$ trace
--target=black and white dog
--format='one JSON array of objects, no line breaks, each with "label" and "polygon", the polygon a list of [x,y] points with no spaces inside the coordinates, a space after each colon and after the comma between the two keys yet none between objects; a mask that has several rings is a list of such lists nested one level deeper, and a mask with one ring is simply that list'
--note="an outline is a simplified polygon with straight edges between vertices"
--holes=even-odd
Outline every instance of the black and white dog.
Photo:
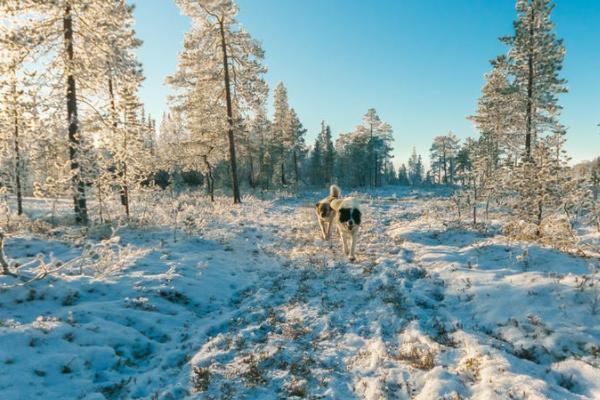
[{"label": "black and white dog", "polygon": [[330,195],[324,198],[317,203],[315,209],[317,217],[318,222],[321,230],[323,240],[329,240],[331,236],[331,233],[333,222],[335,215],[335,211],[331,207],[331,202],[339,198],[341,192],[340,188],[336,185],[330,185]]},{"label": "black and white dog", "polygon": [[350,197],[343,199],[336,199],[332,201],[330,206],[335,212],[334,219],[341,237],[344,253],[351,261],[355,261],[355,249],[362,217],[362,213],[358,201]]}]

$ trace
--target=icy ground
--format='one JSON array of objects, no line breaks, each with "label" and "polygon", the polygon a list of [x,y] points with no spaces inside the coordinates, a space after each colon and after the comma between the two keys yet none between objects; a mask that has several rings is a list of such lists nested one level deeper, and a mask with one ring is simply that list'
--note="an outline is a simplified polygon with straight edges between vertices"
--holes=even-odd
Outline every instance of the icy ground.
[{"label": "icy ground", "polygon": [[[600,399],[600,315],[593,313],[592,271],[598,262],[529,244],[508,242],[500,236],[457,227],[447,222],[436,198],[423,193],[393,193],[389,190],[373,195],[359,195],[366,213],[355,264],[343,259],[338,238],[330,245],[318,238],[311,198],[264,201],[248,198],[241,207],[228,207],[228,200],[220,201],[199,236],[181,234],[175,243],[170,228],[131,229],[120,232],[121,243],[130,245],[119,265],[93,277],[70,272],[21,287],[12,287],[18,280],[0,276],[0,398],[5,399],[184,399],[289,398],[386,399]],[[6,253],[22,263],[41,251],[67,261],[83,252],[77,242],[21,235],[7,240]]]}]

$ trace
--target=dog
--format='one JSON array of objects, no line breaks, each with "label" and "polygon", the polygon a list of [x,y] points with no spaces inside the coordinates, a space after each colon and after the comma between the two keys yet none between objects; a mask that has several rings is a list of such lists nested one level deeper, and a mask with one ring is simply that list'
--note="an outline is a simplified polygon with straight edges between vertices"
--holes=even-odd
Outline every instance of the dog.
[{"label": "dog", "polygon": [[335,215],[335,211],[331,207],[331,202],[339,198],[341,194],[341,189],[336,185],[331,185],[330,188],[329,195],[318,202],[315,206],[315,210],[317,217],[318,222],[320,227],[323,240],[329,240],[331,236],[331,232]]},{"label": "dog", "polygon": [[344,253],[352,261],[356,260],[355,253],[355,249],[359,231],[361,224],[362,213],[358,201],[350,197],[349,198],[332,200],[330,206],[335,212],[334,219],[341,237]]}]

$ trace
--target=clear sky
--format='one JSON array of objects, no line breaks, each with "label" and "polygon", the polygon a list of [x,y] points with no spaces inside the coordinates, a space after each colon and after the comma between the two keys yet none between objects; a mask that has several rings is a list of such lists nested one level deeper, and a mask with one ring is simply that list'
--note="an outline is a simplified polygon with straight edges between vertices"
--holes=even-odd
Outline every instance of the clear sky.
[{"label": "clear sky", "polygon": [[[395,163],[406,162],[413,146],[426,157],[433,137],[451,130],[461,138],[477,134],[466,116],[474,113],[490,60],[506,50],[497,37],[512,34],[512,23],[516,15],[513,0],[238,0],[240,21],[263,46],[269,72],[266,77],[271,89],[282,80],[288,89],[289,101],[308,130],[308,142],[312,143],[323,119],[330,124],[335,135],[352,130],[369,107],[376,108],[381,118],[393,125],[395,141]],[[564,39],[567,51],[562,76],[567,79],[570,92],[559,99],[563,107],[562,121],[568,128],[568,149],[575,162],[600,156],[600,66],[600,0],[557,0],[553,16],[559,37]],[[174,72],[183,37],[190,24],[171,0],[136,0],[136,29],[144,44],[138,53],[147,77],[141,92],[148,111],[158,118],[167,109],[166,98],[170,89],[164,85],[165,76]]]}]

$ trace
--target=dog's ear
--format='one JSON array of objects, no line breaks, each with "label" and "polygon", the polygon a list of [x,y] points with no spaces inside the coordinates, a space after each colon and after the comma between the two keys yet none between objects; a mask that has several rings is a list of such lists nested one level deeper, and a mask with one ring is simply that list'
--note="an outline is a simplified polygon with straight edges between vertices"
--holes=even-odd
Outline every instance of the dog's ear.
[{"label": "dog's ear", "polygon": [[316,208],[319,208],[320,204],[320,202],[317,202],[315,205]]}]

